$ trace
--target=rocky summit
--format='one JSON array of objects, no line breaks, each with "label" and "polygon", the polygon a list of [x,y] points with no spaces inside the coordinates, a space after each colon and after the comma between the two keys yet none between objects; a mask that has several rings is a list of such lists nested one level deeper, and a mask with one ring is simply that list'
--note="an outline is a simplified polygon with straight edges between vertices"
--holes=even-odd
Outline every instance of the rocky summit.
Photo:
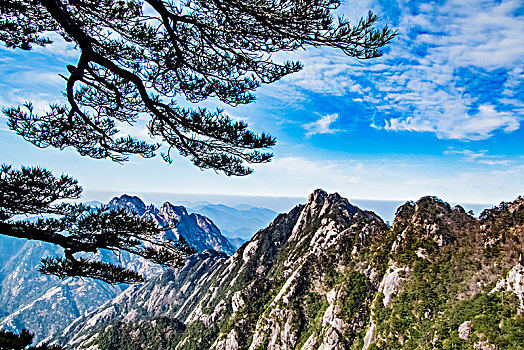
[{"label": "rocky summit", "polygon": [[436,197],[425,197],[416,202],[408,202],[398,209],[393,225],[389,227],[374,213],[357,208],[338,195],[316,190],[309,197],[307,203],[279,216],[265,229],[260,231],[231,257],[208,250],[188,259],[185,266],[129,289],[112,301],[79,319],[54,340],[73,349],[386,349],[520,349],[524,343],[524,280],[521,254],[524,250],[524,200],[520,198],[483,212],[477,219],[458,206],[453,208]]},{"label": "rocky summit", "polygon": [[166,201],[159,209],[152,205],[146,206],[139,197],[126,195],[113,198],[109,203],[109,207],[114,207],[123,208],[131,212],[135,212],[137,216],[153,220],[161,227],[170,227],[165,233],[165,239],[178,239],[180,235],[194,248],[199,251],[210,249],[223,252],[230,255],[236,251],[236,247],[231,244],[221,233],[214,223],[208,217],[195,213],[189,214],[184,206],[176,206]]}]

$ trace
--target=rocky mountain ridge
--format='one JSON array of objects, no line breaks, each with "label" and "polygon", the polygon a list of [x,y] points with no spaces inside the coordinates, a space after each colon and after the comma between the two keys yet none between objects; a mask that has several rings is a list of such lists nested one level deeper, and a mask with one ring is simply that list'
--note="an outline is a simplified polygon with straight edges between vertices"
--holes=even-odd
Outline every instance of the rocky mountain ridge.
[{"label": "rocky mountain ridge", "polygon": [[236,249],[221,233],[214,223],[208,217],[195,213],[189,214],[184,206],[176,206],[166,201],[159,209],[152,205],[146,206],[144,202],[136,196],[122,195],[123,196],[113,198],[109,203],[109,207],[120,207],[136,213],[140,217],[150,219],[154,221],[161,227],[171,227],[164,233],[165,239],[178,239],[181,234],[191,246],[200,252],[209,249],[223,252],[229,255],[234,253]]},{"label": "rocky mountain ridge", "polygon": [[[0,328],[18,332],[25,327],[36,334],[35,340],[39,341],[63,329],[77,318],[85,315],[116,297],[126,289],[126,285],[112,286],[102,282],[86,279],[69,278],[61,280],[54,276],[43,276],[37,270],[42,257],[61,255],[62,251],[58,247],[41,242],[23,240],[0,236],[0,261],[2,265],[0,269]],[[153,219],[162,227],[170,225],[174,228],[165,232],[165,239],[177,239],[181,235],[198,250],[214,249],[229,254],[234,253],[236,249],[220,232],[210,219],[198,214],[188,214],[185,208],[165,203],[159,210],[152,205],[146,206],[139,197],[125,195],[113,198],[109,203],[108,207],[122,207],[141,216]],[[116,256],[110,252],[101,252],[97,257],[104,261],[124,265],[149,278],[161,273],[163,269],[155,264],[124,252],[121,256]]]},{"label": "rocky mountain ridge", "polygon": [[373,213],[361,210],[338,195],[316,190],[310,195],[306,204],[297,206],[287,214],[281,214],[265,229],[260,231],[230,258],[200,255],[191,259],[195,262],[173,272],[167,272],[137,289],[125,291],[123,299],[115,299],[76,322],[56,340],[74,349],[133,349],[137,348],[194,349],[416,349],[424,348],[469,349],[523,348],[510,344],[524,344],[523,294],[524,286],[520,256],[524,249],[524,202],[522,198],[486,211],[477,219],[458,207],[453,208],[435,197],[424,197],[416,202],[408,202],[399,208],[391,228]]}]

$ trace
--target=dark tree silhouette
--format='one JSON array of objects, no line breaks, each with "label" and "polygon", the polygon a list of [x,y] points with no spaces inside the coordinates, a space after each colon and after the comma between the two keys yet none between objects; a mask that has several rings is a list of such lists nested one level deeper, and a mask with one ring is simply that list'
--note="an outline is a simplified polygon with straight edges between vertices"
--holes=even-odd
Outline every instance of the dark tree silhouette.
[{"label": "dark tree silhouette", "polygon": [[8,331],[0,330],[0,350],[62,350],[63,348],[59,346],[42,344],[37,346],[33,346],[29,347],[35,335],[24,329],[18,334]]},{"label": "dark tree silhouette", "polygon": [[[78,199],[82,191],[76,180],[64,175],[56,177],[45,169],[22,167],[20,171],[4,164],[0,169],[0,233],[5,235],[50,243],[60,246],[64,249],[64,257],[43,258],[40,271],[45,274],[53,274],[62,278],[73,276],[94,278],[110,283],[135,283],[143,281],[143,277],[136,272],[123,267],[91,259],[86,253],[96,253],[101,249],[117,252],[125,251],[165,266],[179,266],[187,256],[196,252],[182,239],[178,241],[168,241],[161,239],[162,230],[153,221],[137,218],[134,214],[122,209],[110,209],[106,207],[93,209],[81,204],[69,204],[60,201],[68,199]],[[35,221],[13,220],[15,216],[22,214],[50,214],[54,217],[41,218]],[[79,257],[78,252],[84,255]]]},{"label": "dark tree silhouette", "polygon": [[171,161],[170,150],[175,149],[182,155],[189,157],[198,168],[222,171],[228,175],[245,175],[253,172],[247,164],[268,162],[273,155],[265,150],[275,144],[275,139],[267,134],[254,134],[244,122],[235,122],[222,112],[180,107],[174,99],[182,99],[196,103],[212,97],[233,106],[254,101],[253,91],[263,83],[271,83],[302,68],[299,62],[273,62],[272,53],[294,51],[308,47],[334,47],[353,57],[365,59],[381,56],[380,49],[396,35],[388,28],[376,29],[377,17],[371,13],[353,26],[343,17],[334,18],[333,13],[340,5],[340,0],[143,0],[9,0],[0,3],[0,39],[9,47],[30,50],[33,45],[48,45],[51,41],[45,34],[52,31],[75,43],[80,54],[76,64],[67,66],[70,75],[65,77],[67,105],[52,105],[46,112],[36,112],[30,103],[5,110],[9,127],[38,147],[76,148],[80,154],[96,158],[108,158],[119,162],[127,160],[130,154],[153,157],[161,144],[151,144],[130,136],[122,136],[118,129],[120,123],[134,124],[141,115],[150,115],[148,127],[150,135],[167,145],[167,151],[162,154],[167,161]]}]

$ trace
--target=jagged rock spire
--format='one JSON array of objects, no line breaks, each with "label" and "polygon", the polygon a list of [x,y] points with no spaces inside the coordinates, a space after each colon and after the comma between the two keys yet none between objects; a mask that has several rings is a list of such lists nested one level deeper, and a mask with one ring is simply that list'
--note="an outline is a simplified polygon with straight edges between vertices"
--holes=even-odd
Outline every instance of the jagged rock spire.
[{"label": "jagged rock spire", "polygon": [[136,196],[132,196],[125,194],[119,197],[115,197],[107,204],[111,207],[122,208],[135,213],[140,216],[142,216],[146,210],[146,206],[144,202],[140,198]]}]

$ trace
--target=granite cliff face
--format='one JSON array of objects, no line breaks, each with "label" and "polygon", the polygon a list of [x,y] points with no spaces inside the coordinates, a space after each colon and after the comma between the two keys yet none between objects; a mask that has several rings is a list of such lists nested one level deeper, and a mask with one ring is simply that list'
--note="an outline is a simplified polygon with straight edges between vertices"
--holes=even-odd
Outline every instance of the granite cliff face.
[{"label": "granite cliff face", "polygon": [[338,195],[317,190],[309,196],[307,203],[279,216],[230,257],[207,252],[191,258],[185,266],[175,271],[167,271],[161,276],[123,294],[70,326],[57,341],[77,349],[133,349],[138,348],[199,349],[412,349],[428,348],[483,349],[507,348],[508,344],[524,344],[523,295],[524,286],[520,254],[524,249],[524,199],[484,212],[478,220],[459,207],[454,208],[434,197],[425,197],[416,202],[409,202],[399,208],[393,226],[389,227],[374,213],[360,210]]},{"label": "granite cliff face", "polygon": [[68,342],[70,347],[84,348],[96,338],[99,331],[113,330],[126,325],[141,324],[145,321],[152,320],[156,323],[160,319],[171,320],[170,324],[178,325],[177,318],[181,317],[181,311],[193,307],[192,303],[200,299],[207,291],[215,271],[228,257],[225,253],[208,250],[188,258],[184,266],[175,270],[167,270],[161,275],[143,284],[131,286],[117,297],[96,310],[79,318],[57,335],[61,342]]}]

